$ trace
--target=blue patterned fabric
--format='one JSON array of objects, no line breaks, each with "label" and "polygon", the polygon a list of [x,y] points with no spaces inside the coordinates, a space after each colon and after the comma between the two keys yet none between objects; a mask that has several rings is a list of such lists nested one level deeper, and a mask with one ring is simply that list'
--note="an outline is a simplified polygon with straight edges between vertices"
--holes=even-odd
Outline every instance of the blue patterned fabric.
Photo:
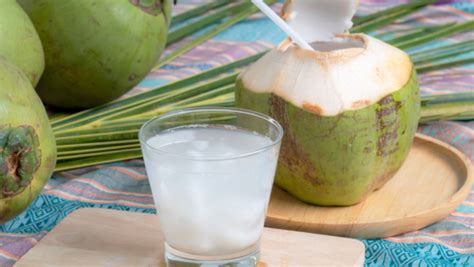
[{"label": "blue patterned fabric", "polygon": [[470,255],[461,254],[436,243],[395,243],[384,240],[365,240],[364,243],[366,247],[366,266],[457,266],[474,266],[474,258]]}]

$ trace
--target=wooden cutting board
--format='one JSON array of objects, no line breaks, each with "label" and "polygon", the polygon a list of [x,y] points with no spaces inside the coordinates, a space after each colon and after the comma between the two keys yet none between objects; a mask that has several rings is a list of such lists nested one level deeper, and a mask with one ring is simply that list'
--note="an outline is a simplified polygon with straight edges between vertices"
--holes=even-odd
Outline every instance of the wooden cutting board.
[{"label": "wooden cutting board", "polygon": [[[72,213],[50,232],[34,247],[16,263],[17,267],[33,266],[37,267],[48,266],[157,266],[161,267],[165,266],[163,255],[163,237],[161,233],[157,215],[103,209],[87,208]],[[296,266],[300,267],[321,266],[361,266],[364,261],[365,248],[363,243],[357,240],[337,237],[268,228],[265,228],[262,238],[260,267],[281,266]]]},{"label": "wooden cutting board", "polygon": [[472,166],[470,160],[461,152],[445,143],[430,137],[418,134],[415,139],[410,152],[402,167],[392,179],[379,190],[369,195],[367,199],[356,205],[348,207],[320,207],[307,204],[294,198],[284,191],[278,188],[273,189],[266,222],[267,226],[271,227],[350,237],[365,238],[377,238],[391,236],[416,230],[441,220],[449,215],[465,198],[469,194],[474,178]]}]

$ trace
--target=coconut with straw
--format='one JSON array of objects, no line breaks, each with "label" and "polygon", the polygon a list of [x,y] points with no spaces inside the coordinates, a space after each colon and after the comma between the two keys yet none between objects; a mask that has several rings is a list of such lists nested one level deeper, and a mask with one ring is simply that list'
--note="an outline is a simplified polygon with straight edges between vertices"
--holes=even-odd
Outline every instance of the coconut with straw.
[{"label": "coconut with straw", "polygon": [[413,64],[406,52],[365,34],[351,34],[345,33],[352,25],[351,21],[358,3],[354,0],[297,0],[285,2],[282,15],[288,19],[289,27],[313,48],[307,49],[293,41],[295,37],[285,40],[239,75],[236,92],[236,105],[243,108],[252,109],[272,116],[283,125],[285,132],[275,183],[300,200],[317,205],[353,205],[364,199],[368,194],[384,185],[399,169],[407,155],[413,140],[419,119],[420,107],[419,89]]}]

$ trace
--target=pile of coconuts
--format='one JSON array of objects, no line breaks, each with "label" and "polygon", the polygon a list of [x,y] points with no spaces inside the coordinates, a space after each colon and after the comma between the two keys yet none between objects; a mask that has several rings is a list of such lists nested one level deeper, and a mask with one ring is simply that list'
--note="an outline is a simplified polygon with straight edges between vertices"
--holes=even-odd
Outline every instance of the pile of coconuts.
[{"label": "pile of coconuts", "polygon": [[0,223],[5,222],[22,212],[39,194],[53,172],[56,162],[56,144],[46,111],[43,104],[62,109],[79,109],[93,107],[118,98],[133,87],[148,73],[159,58],[166,43],[167,32],[171,17],[171,0],[82,0],[78,1],[50,0],[1,0],[0,5]]},{"label": "pile of coconuts", "polygon": [[56,162],[56,149],[54,136],[44,107],[34,89],[39,80],[44,69],[44,57],[41,42],[30,19],[15,0],[2,0],[0,10],[0,223],[7,221],[23,211],[39,194],[52,173]]},{"label": "pile of coconuts", "polygon": [[313,47],[314,51],[301,48],[287,39],[281,43],[242,73],[237,80],[236,106],[251,109],[270,115],[282,124],[285,131],[280,154],[275,183],[295,197],[308,203],[329,206],[346,206],[358,203],[393,177],[404,161],[412,144],[419,119],[420,105],[419,89],[413,64],[406,53],[386,43],[364,34],[348,34],[358,3],[356,0],[287,0],[284,6],[282,17],[287,19],[289,25]]}]

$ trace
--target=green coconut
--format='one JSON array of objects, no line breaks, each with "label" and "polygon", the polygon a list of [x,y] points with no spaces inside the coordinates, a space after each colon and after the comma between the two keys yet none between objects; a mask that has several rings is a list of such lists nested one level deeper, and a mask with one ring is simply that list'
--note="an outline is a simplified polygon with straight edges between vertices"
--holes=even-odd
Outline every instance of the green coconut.
[{"label": "green coconut", "polygon": [[54,136],[45,110],[39,98],[28,79],[20,69],[0,58],[0,190],[0,223],[7,221],[22,212],[39,194],[53,172],[56,160],[56,149]]},{"label": "green coconut", "polygon": [[[236,103],[238,107],[255,110],[270,115],[282,124],[285,131],[275,180],[276,184],[300,200],[313,204],[343,206],[356,204],[391,179],[405,160],[412,144],[418,123],[420,110],[419,89],[413,65],[406,53],[379,40],[363,34],[333,34],[350,27],[350,23],[333,23],[331,29],[319,34],[314,34],[308,41],[315,50],[304,50],[287,39],[244,71],[237,80],[236,93]],[[315,2],[332,6],[343,2],[320,0],[298,0],[302,8],[297,12],[306,18],[305,12],[311,12]],[[290,23],[296,31],[305,34],[299,27],[304,27],[304,23]],[[355,11],[352,4],[345,13],[352,15]],[[322,9],[321,14],[330,13],[331,8]],[[321,16],[310,16],[307,20],[316,19]],[[344,8],[335,8],[336,12],[343,12]]]},{"label": "green coconut", "polygon": [[4,58],[22,70],[31,82],[33,86],[36,86],[44,70],[44,57],[42,45],[34,26],[28,16],[17,3],[16,0],[1,0],[0,17],[0,57]]},{"label": "green coconut", "polygon": [[85,0],[75,1],[53,0],[18,0],[30,16],[40,35],[45,52],[46,66],[45,72],[37,88],[37,92],[45,103],[52,106],[68,109],[76,109],[93,107],[110,101],[119,97],[139,83],[149,72],[156,63],[165,47],[168,27],[171,17],[171,4],[169,0]]}]

